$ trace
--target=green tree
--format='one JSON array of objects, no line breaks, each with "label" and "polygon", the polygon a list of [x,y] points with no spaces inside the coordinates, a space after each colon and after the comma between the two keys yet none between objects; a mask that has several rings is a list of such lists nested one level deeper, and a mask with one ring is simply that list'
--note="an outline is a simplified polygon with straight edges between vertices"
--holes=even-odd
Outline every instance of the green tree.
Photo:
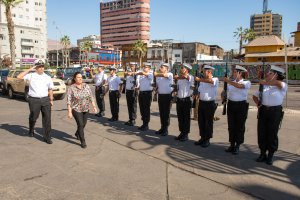
[{"label": "green tree", "polygon": [[234,33],[234,37],[238,39],[239,43],[239,54],[241,54],[241,50],[243,45],[243,42],[248,42],[254,39],[255,39],[256,36],[253,30],[251,29],[246,29],[248,28],[244,29],[244,28],[240,26],[241,27],[238,27]]},{"label": "green tree", "polygon": [[10,53],[12,64],[12,68],[15,69],[15,51],[16,47],[15,42],[14,23],[12,19],[12,17],[11,8],[22,2],[24,0],[0,0],[0,4],[3,4],[5,7],[5,12],[7,21],[7,25],[9,37],[10,49]]},{"label": "green tree", "polygon": [[134,44],[133,49],[136,53],[139,60],[140,68],[142,65],[142,60],[143,58],[143,56],[144,58],[147,53],[147,44],[145,43],[141,40],[137,40]]},{"label": "green tree", "polygon": [[63,64],[64,62],[63,66],[65,67],[65,65],[68,66],[68,60],[70,60],[69,57],[69,52],[68,48],[69,48],[71,43],[70,40],[69,36],[65,35],[60,39],[60,42],[63,47],[62,53],[63,57]]},{"label": "green tree", "polygon": [[80,46],[80,51],[84,51],[86,55],[86,63],[88,67],[88,54],[92,49],[93,43],[90,41],[83,41],[85,42],[81,45],[83,46]]}]

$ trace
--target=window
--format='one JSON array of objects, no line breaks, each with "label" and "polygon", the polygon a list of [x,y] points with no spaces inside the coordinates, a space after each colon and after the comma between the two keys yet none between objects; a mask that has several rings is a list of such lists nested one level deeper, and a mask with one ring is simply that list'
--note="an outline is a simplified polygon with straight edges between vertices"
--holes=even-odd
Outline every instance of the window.
[{"label": "window", "polygon": [[178,57],[176,58],[180,57],[180,54],[175,54],[175,57]]},{"label": "window", "polygon": [[38,21],[38,18],[36,16],[35,21]]},{"label": "window", "polygon": [[20,30],[20,33],[23,34],[24,34],[24,30]]}]

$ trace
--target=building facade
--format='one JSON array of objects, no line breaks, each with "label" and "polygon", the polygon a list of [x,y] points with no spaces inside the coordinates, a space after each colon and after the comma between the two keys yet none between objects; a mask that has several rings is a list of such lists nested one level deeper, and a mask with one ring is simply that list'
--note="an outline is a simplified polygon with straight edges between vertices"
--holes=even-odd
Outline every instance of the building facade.
[{"label": "building facade", "polygon": [[[16,66],[25,65],[32,65],[35,59],[47,59],[47,25],[46,4],[46,0],[39,0],[31,1],[27,0],[20,3],[16,6],[12,8],[12,18],[15,25],[15,33],[16,55]],[[10,58],[10,49],[7,24],[5,13],[5,8],[3,4],[0,4],[0,57],[9,56]]]},{"label": "building facade", "polygon": [[201,55],[210,55],[210,46],[207,45],[203,43],[195,42],[191,42],[193,43],[173,43],[172,46],[173,49],[182,49],[182,62],[193,64],[193,63],[197,63],[197,58]]},{"label": "building facade", "polygon": [[101,48],[101,39],[100,35],[91,35],[89,36],[81,38],[83,39],[78,39],[77,42],[77,47],[79,47],[83,46],[84,42],[88,41],[91,42],[93,48]]},{"label": "building facade", "polygon": [[210,49],[210,56],[215,56],[219,59],[223,60],[224,55],[224,51],[223,48],[219,47],[221,46],[215,45],[209,45]]},{"label": "building facade", "polygon": [[123,45],[132,44],[138,40],[141,40],[145,43],[149,43],[150,35],[150,0],[102,0],[100,4],[100,25],[101,41],[102,45],[112,45],[119,48]]},{"label": "building facade", "polygon": [[294,46],[296,47],[300,47],[300,22],[298,22],[297,29],[297,31],[290,33],[293,35],[294,39]]},{"label": "building facade", "polygon": [[263,14],[255,14],[251,16],[250,21],[250,28],[255,32],[256,36],[275,35],[281,38],[282,32],[282,15],[276,14],[274,14],[270,12],[267,12]]}]

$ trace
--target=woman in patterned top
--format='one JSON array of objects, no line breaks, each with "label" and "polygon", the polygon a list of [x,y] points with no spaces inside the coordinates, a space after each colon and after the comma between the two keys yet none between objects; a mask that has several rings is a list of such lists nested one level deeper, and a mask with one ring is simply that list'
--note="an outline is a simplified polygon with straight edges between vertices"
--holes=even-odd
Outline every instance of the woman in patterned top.
[{"label": "woman in patterned top", "polygon": [[96,114],[97,110],[92,92],[89,86],[89,85],[86,84],[82,82],[82,76],[80,72],[76,72],[73,76],[72,83],[70,87],[68,88],[67,97],[68,112],[68,116],[70,119],[74,117],[76,121],[77,125],[77,130],[75,134],[75,136],[81,141],[81,145],[82,149],[87,147],[84,136],[84,129],[87,122],[87,115],[89,111],[90,107],[90,104],[92,104],[93,110]]}]

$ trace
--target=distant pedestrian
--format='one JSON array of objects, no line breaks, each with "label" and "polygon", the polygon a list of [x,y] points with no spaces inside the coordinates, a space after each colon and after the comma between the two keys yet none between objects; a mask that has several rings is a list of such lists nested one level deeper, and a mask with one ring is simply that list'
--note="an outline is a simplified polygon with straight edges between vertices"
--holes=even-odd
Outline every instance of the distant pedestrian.
[{"label": "distant pedestrian", "polygon": [[163,136],[167,136],[168,134],[168,128],[170,124],[170,113],[172,96],[173,86],[172,88],[173,82],[173,74],[169,71],[170,65],[167,63],[163,63],[160,67],[160,71],[159,73],[155,72],[154,74],[156,77],[156,81],[158,93],[158,101],[159,111],[160,117],[161,127],[157,132],[156,130],[156,134]]},{"label": "distant pedestrian", "polygon": [[137,86],[139,89],[139,94],[138,98],[140,111],[143,123],[138,129],[142,131],[146,131],[149,129],[150,115],[150,110],[152,99],[152,94],[153,86],[152,88],[153,78],[153,73],[150,72],[151,67],[151,63],[144,63],[143,71],[137,73]]},{"label": "distant pedestrian", "polygon": [[82,82],[82,75],[80,72],[76,72],[73,76],[71,86],[68,88],[67,95],[68,117],[71,119],[73,116],[77,124],[77,130],[75,134],[76,138],[80,140],[82,149],[87,147],[85,139],[84,129],[86,125],[87,121],[88,114],[91,106],[92,104],[93,110],[96,114],[97,110],[92,92],[88,84]]},{"label": "distant pedestrian", "polygon": [[[278,133],[283,117],[284,113],[282,109],[282,104],[288,88],[288,85],[283,81],[285,70],[277,66],[272,65],[270,70],[267,74],[265,80],[260,81],[263,87],[262,95],[258,94],[261,92],[257,91],[253,96],[253,99],[256,104],[258,108],[258,128],[257,126],[258,134],[258,143],[260,151],[260,156],[255,160],[258,162],[265,162],[270,165],[274,164],[273,163],[273,156],[275,152],[278,148]],[[258,98],[261,96],[262,100]],[[266,153],[268,150],[268,156]]]},{"label": "distant pedestrian", "polygon": [[95,87],[95,94],[97,105],[98,105],[99,113],[96,114],[97,117],[103,117],[105,114],[105,99],[104,101],[105,93],[105,85],[107,81],[107,76],[105,73],[103,64],[99,64],[98,67],[98,73],[95,75],[94,76],[92,69],[91,71],[91,75],[93,79],[94,77]]},{"label": "distant pedestrian", "polygon": [[109,99],[112,117],[108,120],[112,122],[120,120],[119,119],[119,97],[120,99],[123,86],[122,88],[122,83],[121,79],[117,76],[116,72],[116,68],[113,66],[112,66],[109,68],[110,72],[110,76],[109,76],[107,81],[108,83]]},{"label": "distant pedestrian", "polygon": [[210,144],[210,140],[213,136],[213,122],[214,116],[217,106],[215,102],[216,99],[219,82],[218,78],[213,77],[213,72],[214,68],[208,65],[203,66],[204,73],[204,77],[202,78],[196,77],[195,80],[196,81],[200,82],[198,90],[199,94],[198,120],[198,121],[200,136],[201,137],[199,141],[195,142],[195,145],[199,145],[205,148],[209,146]]},{"label": "distant pedestrian", "polygon": [[247,71],[245,68],[237,65],[233,72],[233,81],[226,77],[224,78],[224,82],[228,82],[228,95],[222,91],[222,98],[226,98],[228,96],[227,117],[228,124],[229,138],[230,145],[225,151],[236,155],[239,154],[239,149],[240,145],[244,143],[245,125],[248,114],[249,103],[247,101],[248,96],[248,92],[251,86],[251,82],[249,80],[245,80],[245,74]]},{"label": "distant pedestrian", "polygon": [[54,86],[51,77],[44,73],[44,67],[45,63],[41,60],[36,60],[33,67],[21,73],[16,77],[19,79],[23,79],[29,83],[29,90],[28,94],[29,96],[28,100],[30,112],[29,119],[29,136],[32,137],[34,136],[34,130],[35,124],[40,112],[42,113],[42,121],[44,136],[44,141],[49,144],[52,144],[51,135],[50,137],[51,127],[51,108],[53,105],[53,92],[52,90]]}]

